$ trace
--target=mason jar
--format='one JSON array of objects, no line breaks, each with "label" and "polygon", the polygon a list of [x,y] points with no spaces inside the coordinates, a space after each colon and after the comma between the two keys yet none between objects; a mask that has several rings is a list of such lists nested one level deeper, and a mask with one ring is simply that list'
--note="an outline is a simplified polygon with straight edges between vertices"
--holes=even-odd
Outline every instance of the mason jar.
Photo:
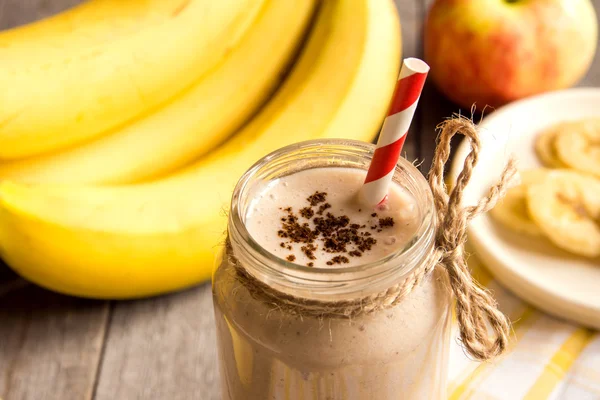
[{"label": "mason jar", "polygon": [[446,271],[440,268],[423,269],[434,253],[436,222],[431,190],[421,173],[408,161],[401,159],[396,166],[394,181],[414,197],[418,213],[418,229],[407,245],[378,261],[344,268],[312,268],[291,263],[268,252],[251,237],[245,225],[248,207],[257,188],[283,176],[312,168],[340,167],[367,170],[375,147],[363,142],[331,139],[305,142],[282,148],[261,159],[242,176],[233,193],[229,217],[226,243],[216,261],[213,277],[213,296],[217,330],[219,362],[223,400],[286,400],[331,399],[356,400],[445,399],[451,312],[451,297]]}]

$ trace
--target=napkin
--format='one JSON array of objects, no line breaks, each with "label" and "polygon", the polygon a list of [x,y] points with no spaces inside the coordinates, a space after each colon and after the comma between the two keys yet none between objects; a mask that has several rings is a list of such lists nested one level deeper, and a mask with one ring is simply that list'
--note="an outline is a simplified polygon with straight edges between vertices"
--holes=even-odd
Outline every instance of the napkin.
[{"label": "napkin", "polygon": [[505,354],[495,360],[481,363],[471,360],[460,346],[458,338],[458,327],[454,318],[452,330],[452,344],[450,348],[450,358],[448,396],[450,400],[474,399],[493,400],[516,400],[520,399],[533,400],[557,399],[564,400],[600,400],[600,333],[596,331],[550,316],[532,307],[501,286],[485,268],[475,255],[470,255],[469,265],[475,278],[492,292],[499,304],[500,309],[509,317],[513,324],[513,331],[509,348]]}]

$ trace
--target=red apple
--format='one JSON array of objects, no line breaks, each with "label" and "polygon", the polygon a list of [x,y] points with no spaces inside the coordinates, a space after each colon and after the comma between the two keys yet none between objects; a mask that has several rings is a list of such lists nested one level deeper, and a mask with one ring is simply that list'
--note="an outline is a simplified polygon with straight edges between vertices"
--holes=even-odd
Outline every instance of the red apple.
[{"label": "red apple", "polygon": [[437,0],[429,11],[425,28],[425,58],[431,67],[430,76],[445,95],[462,106],[469,107],[475,102],[479,108],[485,105],[498,106],[520,98],[542,92],[570,87],[583,77],[593,60],[598,38],[598,23],[593,7],[589,0]]}]

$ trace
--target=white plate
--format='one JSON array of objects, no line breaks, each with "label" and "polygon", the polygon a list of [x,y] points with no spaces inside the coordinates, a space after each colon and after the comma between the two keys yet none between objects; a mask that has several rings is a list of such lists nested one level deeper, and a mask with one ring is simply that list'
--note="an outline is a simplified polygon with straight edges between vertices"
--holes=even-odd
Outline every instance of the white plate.
[{"label": "white plate", "polygon": [[[497,280],[520,297],[548,313],[571,320],[584,325],[600,329],[600,259],[587,259],[572,255],[555,247],[545,239],[532,238],[506,230],[486,215],[473,219],[469,227],[469,241]],[[538,132],[548,126],[561,121],[600,116],[600,88],[583,88],[550,93],[518,101],[497,110],[484,119],[480,126],[483,144],[479,162],[465,193],[464,204],[473,205],[498,178],[510,155],[514,155],[519,163],[518,168],[522,170],[541,166],[533,149],[534,138]],[[454,180],[469,150],[465,140],[458,149],[450,176]]]}]

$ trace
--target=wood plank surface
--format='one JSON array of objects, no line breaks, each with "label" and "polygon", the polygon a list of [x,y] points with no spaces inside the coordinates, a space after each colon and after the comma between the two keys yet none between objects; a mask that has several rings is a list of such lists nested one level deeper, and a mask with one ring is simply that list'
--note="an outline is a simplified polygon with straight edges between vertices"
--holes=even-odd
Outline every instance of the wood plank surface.
[{"label": "wood plank surface", "polygon": [[[588,72],[581,82],[577,85],[583,87],[600,87],[600,49],[597,49],[594,60]],[[600,0],[591,0],[597,13],[600,13]],[[597,15],[599,22],[600,20],[600,15]]]},{"label": "wood plank surface", "polygon": [[[435,149],[437,136],[436,127],[440,122],[456,113],[461,113],[464,115],[470,115],[470,110],[466,110],[453,103],[440,93],[433,83],[432,79],[428,79],[422,94],[421,103],[418,109],[420,127],[419,131],[420,135],[418,139],[419,151],[421,166],[421,170],[425,175],[429,171]],[[420,32],[418,36],[420,53],[419,56],[423,58],[423,33],[425,19],[429,9],[435,0],[420,0],[421,7]],[[458,144],[460,141],[453,141],[453,145]]]},{"label": "wood plank surface", "polygon": [[[421,28],[420,24],[421,16],[421,7],[420,0],[395,0],[400,17],[402,33],[402,58],[413,57],[420,57],[419,39]],[[403,156],[408,160],[413,161],[417,161],[419,157],[419,153],[418,140],[420,127],[419,116],[415,114],[415,118],[409,129],[408,136],[403,148]]]},{"label": "wood plank surface", "polygon": [[0,29],[7,29],[31,22],[60,12],[76,5],[82,2],[82,0],[0,0]]},{"label": "wood plank surface", "polygon": [[29,284],[26,282],[8,268],[0,258],[0,297],[14,290],[17,290]]},{"label": "wood plank surface", "polygon": [[0,398],[7,400],[48,400],[91,399],[99,359],[105,332],[108,310],[106,303],[61,296],[30,285],[21,289],[11,291],[0,298]]},{"label": "wood plank surface", "polygon": [[131,399],[155,399],[186,400],[191,399],[218,400],[220,396],[217,363],[215,328],[210,284],[205,284],[199,287],[175,294],[149,299],[116,303],[110,322],[110,327],[106,341],[104,356],[101,364],[95,399],[100,400]]}]

